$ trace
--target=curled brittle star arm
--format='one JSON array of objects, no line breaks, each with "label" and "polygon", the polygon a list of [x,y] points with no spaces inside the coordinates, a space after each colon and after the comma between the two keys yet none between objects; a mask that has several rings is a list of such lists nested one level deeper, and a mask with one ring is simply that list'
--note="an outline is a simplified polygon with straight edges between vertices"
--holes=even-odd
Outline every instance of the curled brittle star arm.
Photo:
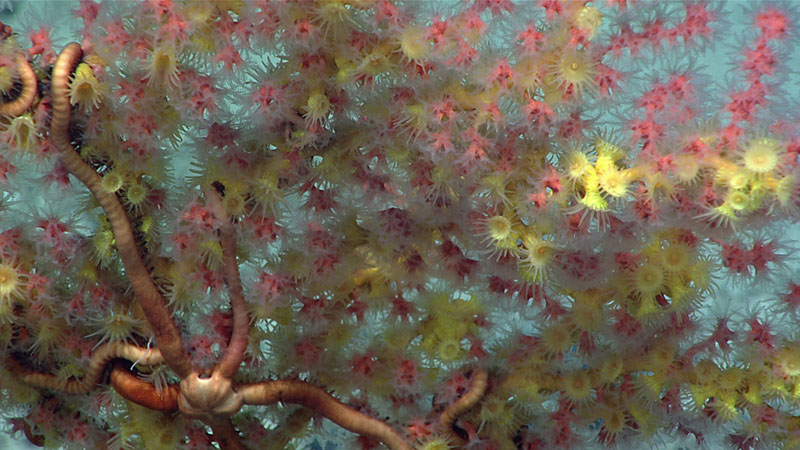
[{"label": "curled brittle star arm", "polygon": [[32,445],[39,447],[44,447],[45,443],[45,440],[43,436],[34,434],[30,426],[27,422],[23,422],[23,432],[25,436]]},{"label": "curled brittle star arm", "polygon": [[36,372],[26,368],[11,357],[6,360],[9,369],[16,378],[25,383],[37,387],[61,391],[71,394],[85,394],[92,390],[100,381],[107,363],[114,358],[120,358],[150,366],[165,363],[159,349],[147,349],[124,343],[107,343],[97,348],[92,355],[89,365],[84,376],[78,380],[74,379],[66,380],[55,375]]},{"label": "curled brittle star arm", "polygon": [[124,362],[117,360],[112,363],[112,369],[110,375],[110,381],[113,388],[123,397],[135,403],[153,410],[166,411],[173,411],[178,409],[177,400],[180,390],[178,386],[174,385],[169,385],[160,392],[153,384],[140,379],[133,374]]},{"label": "curled brittle star arm", "polygon": [[480,401],[486,389],[488,380],[488,372],[484,369],[474,369],[472,376],[472,381],[469,390],[465,393],[456,401],[447,407],[439,416],[438,430],[442,433],[454,438],[460,441],[461,440],[453,431],[453,426],[457,418],[466,412]]},{"label": "curled brittle star arm", "polygon": [[380,441],[391,450],[412,450],[411,445],[396,431],[383,421],[368,416],[340,402],[323,389],[303,381],[295,380],[274,380],[254,384],[242,385],[237,388],[239,393],[243,395],[245,404],[256,405],[269,405],[278,402],[294,403],[308,407],[340,426],[352,432],[374,438]]},{"label": "curled brittle star arm", "polygon": [[51,137],[60,154],[60,159],[69,172],[81,181],[86,186],[101,205],[110,223],[119,253],[138,302],[142,308],[146,318],[157,338],[159,348],[164,355],[168,365],[179,377],[184,378],[192,371],[191,361],[184,347],[180,333],[162,296],[158,290],[142,260],[134,240],[131,225],[125,212],[116,195],[101,190],[101,176],[81,158],[72,145],[68,132],[71,114],[71,106],[69,101],[68,82],[72,71],[82,56],[80,44],[70,43],[60,53],[52,72],[52,94],[53,100],[51,126]]},{"label": "curled brittle star arm", "polygon": [[37,79],[25,55],[18,52],[15,56],[15,61],[22,86],[19,96],[13,101],[0,105],[0,116],[16,116],[20,115],[32,105],[37,93]]},{"label": "curled brittle star arm", "polygon": [[229,294],[233,316],[233,331],[228,345],[215,370],[219,371],[223,377],[230,379],[234,376],[244,358],[248,342],[249,318],[243,292],[237,260],[235,231],[232,222],[223,205],[219,194],[213,186],[205,186],[204,193],[207,204],[216,218],[220,223],[220,238],[223,255],[223,275]]}]

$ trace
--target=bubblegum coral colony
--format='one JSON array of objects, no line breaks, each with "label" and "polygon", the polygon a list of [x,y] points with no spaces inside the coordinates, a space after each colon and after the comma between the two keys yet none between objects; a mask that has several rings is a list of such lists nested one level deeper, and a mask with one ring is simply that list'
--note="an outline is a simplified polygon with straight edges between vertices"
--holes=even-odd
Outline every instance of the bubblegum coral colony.
[{"label": "bubblegum coral colony", "polygon": [[[727,14],[733,5],[705,2],[475,0],[467,2],[164,0],[98,3],[82,0],[74,13],[84,25],[72,44],[53,46],[47,23],[25,30],[3,26],[0,47],[0,408],[9,432],[50,448],[307,448],[328,440],[346,448],[435,449],[643,448],[678,439],[729,448],[800,448],[800,345],[796,333],[800,295],[785,230],[800,215],[798,109],[786,65],[798,15],[787,3],[752,3],[737,26]],[[704,53],[717,52],[726,30],[737,34],[724,81],[712,79],[699,63]],[[761,291],[734,311],[723,288],[732,284]]]}]

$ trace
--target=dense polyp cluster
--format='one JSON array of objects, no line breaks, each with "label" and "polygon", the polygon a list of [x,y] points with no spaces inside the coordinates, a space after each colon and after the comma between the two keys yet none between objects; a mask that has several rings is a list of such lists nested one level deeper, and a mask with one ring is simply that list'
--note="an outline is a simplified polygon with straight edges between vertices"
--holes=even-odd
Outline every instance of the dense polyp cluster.
[{"label": "dense polyp cluster", "polygon": [[[212,0],[80,1],[74,16],[83,23],[79,44],[53,45],[47,22],[0,33],[0,409],[12,432],[42,446],[72,448],[306,448],[315,440],[330,440],[348,448],[437,449],[628,448],[685,438],[717,448],[797,448],[800,444],[800,345],[794,332],[800,295],[787,228],[800,214],[796,80],[788,69],[798,14],[787,2],[752,3],[735,22],[730,2],[538,1],[393,2],[388,0],[271,1]],[[711,75],[702,59],[725,43],[730,50],[727,76]],[[761,291],[734,305],[728,286]]]}]

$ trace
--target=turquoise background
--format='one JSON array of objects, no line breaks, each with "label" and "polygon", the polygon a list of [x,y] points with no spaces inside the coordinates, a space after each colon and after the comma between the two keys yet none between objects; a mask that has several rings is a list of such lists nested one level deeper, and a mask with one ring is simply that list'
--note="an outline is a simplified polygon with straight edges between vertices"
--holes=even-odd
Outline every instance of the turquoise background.
[{"label": "turquoise background", "polygon": [[[15,31],[25,34],[30,25],[49,24],[52,28],[53,43],[57,49],[76,37],[80,24],[72,15],[71,10],[77,7],[79,2],[70,0],[0,0],[0,21],[11,25]],[[745,12],[752,9],[758,2],[742,0],[738,1],[725,1],[723,9],[729,24],[728,30],[736,31],[724,33],[723,39],[716,40],[697,62],[705,66],[704,72],[714,84],[714,88],[705,95],[718,97],[710,99],[714,103],[724,103],[724,81],[729,70],[735,67],[731,58],[733,48],[742,41],[743,31],[747,29]],[[783,85],[783,97],[796,107],[800,96],[800,78],[797,73],[789,73]],[[8,437],[9,426],[3,426],[0,430],[0,450],[37,449],[24,441],[16,441]],[[735,308],[736,301],[764,294],[757,292],[736,292],[723,290],[719,296],[733,299],[731,307]],[[697,448],[692,439],[667,443],[661,448],[671,450]],[[786,55],[789,59],[783,67],[787,72],[789,67],[800,67],[800,43],[792,53]],[[788,3],[777,3],[782,6],[790,5],[796,14],[800,8],[800,2]],[[311,445],[310,448],[321,449],[320,445]],[[21,433],[17,433],[18,437],[24,439]],[[800,19],[795,13],[795,20]],[[794,39],[799,42],[797,34]],[[798,122],[796,116],[794,122]]]}]

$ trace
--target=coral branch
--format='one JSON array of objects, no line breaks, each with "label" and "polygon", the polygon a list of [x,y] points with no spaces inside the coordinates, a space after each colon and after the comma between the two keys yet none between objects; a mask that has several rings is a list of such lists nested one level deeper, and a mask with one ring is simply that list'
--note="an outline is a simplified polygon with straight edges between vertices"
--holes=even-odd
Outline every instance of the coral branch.
[{"label": "coral branch", "polygon": [[222,376],[229,379],[233,377],[241,364],[248,342],[249,320],[246,303],[244,297],[236,255],[236,244],[235,231],[230,218],[225,210],[218,192],[212,186],[206,186],[204,190],[206,201],[212,212],[220,223],[220,238],[223,255],[223,274],[229,293],[233,315],[233,331],[228,345],[223,355],[215,368]]},{"label": "coral branch", "polygon": [[80,45],[76,43],[70,43],[63,50],[56,61],[52,74],[53,110],[51,124],[51,138],[60,152],[61,161],[70,173],[79,179],[90,191],[99,202],[106,214],[112,229],[118,250],[136,297],[144,312],[147,320],[157,337],[159,348],[164,355],[168,365],[179,377],[184,378],[192,371],[191,363],[183,344],[179,330],[174,322],[163,298],[157,289],[147,269],[142,260],[134,240],[131,225],[123,208],[115,195],[105,192],[101,188],[101,177],[81,158],[72,145],[68,130],[71,116],[71,106],[69,100],[68,83],[71,72],[81,58],[82,52]]},{"label": "coral branch", "polygon": [[277,380],[241,386],[237,389],[244,398],[245,404],[256,405],[269,405],[277,402],[296,403],[310,408],[342,427],[352,432],[374,438],[380,441],[392,450],[412,450],[411,445],[399,434],[387,424],[382,421],[368,416],[344,404],[333,397],[323,389],[302,381],[288,381]]},{"label": "coral branch", "polygon": [[114,358],[120,358],[150,366],[165,363],[159,349],[147,349],[124,343],[108,343],[97,348],[93,354],[83,379],[77,380],[64,380],[55,375],[36,372],[27,368],[12,358],[6,359],[6,364],[9,369],[19,380],[36,387],[62,391],[71,394],[85,394],[92,390],[99,382],[107,363]]},{"label": "coral branch", "polygon": [[153,410],[166,411],[172,411],[178,408],[177,400],[180,391],[178,386],[174,385],[169,385],[160,392],[154,385],[138,378],[130,371],[122,361],[114,361],[110,375],[111,386],[123,397],[130,401]]},{"label": "coral branch", "polygon": [[480,401],[487,387],[488,375],[486,369],[475,369],[472,376],[472,382],[468,391],[462,395],[459,399],[449,406],[440,414],[438,426],[439,431],[444,434],[457,440],[461,440],[453,431],[453,426],[458,417],[462,415]]},{"label": "coral branch", "polygon": [[25,55],[18,52],[15,56],[15,61],[22,86],[21,92],[17,98],[11,102],[0,105],[0,116],[17,116],[21,114],[31,106],[37,94],[37,79]]}]

